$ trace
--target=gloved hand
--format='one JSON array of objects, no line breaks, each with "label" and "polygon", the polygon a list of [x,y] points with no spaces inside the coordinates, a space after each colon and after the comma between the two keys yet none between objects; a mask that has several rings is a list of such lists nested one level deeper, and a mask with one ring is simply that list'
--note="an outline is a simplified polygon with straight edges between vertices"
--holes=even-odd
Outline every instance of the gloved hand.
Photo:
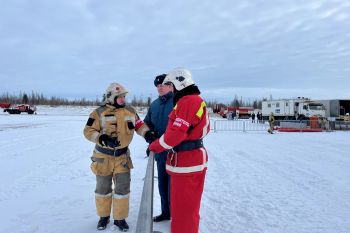
[{"label": "gloved hand", "polygon": [[149,131],[146,132],[144,137],[147,143],[151,143],[156,140],[158,139],[155,133],[155,132],[149,130]]},{"label": "gloved hand", "polygon": [[148,158],[150,153],[149,147],[149,145],[146,150],[146,154]]},{"label": "gloved hand", "polygon": [[158,153],[162,153],[160,152],[165,151],[165,148],[160,145],[159,141],[155,141],[149,145],[149,150],[152,151],[157,154]]},{"label": "gloved hand", "polygon": [[103,146],[107,146],[113,148],[120,146],[120,142],[119,142],[117,137],[111,137],[105,134],[103,134],[99,136],[99,143]]}]

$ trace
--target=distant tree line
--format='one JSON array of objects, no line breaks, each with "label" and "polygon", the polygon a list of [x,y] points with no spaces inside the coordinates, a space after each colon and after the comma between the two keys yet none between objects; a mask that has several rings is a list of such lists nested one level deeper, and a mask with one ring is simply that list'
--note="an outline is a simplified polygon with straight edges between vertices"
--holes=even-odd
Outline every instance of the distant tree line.
[{"label": "distant tree line", "polygon": [[[97,106],[102,104],[105,100],[105,95],[102,96],[102,102],[97,98],[94,100],[88,100],[85,98],[70,100],[66,98],[58,97],[46,97],[41,93],[32,92],[31,95],[21,91],[18,95],[6,93],[1,94],[0,99],[0,103],[21,104],[44,105],[49,105],[56,106],[61,105],[84,106]],[[145,99],[141,97],[132,96],[134,97],[131,101],[127,101],[133,106],[146,107],[150,106],[152,100],[150,96]]]},{"label": "distant tree line", "polygon": [[151,103],[152,102],[151,97],[146,97],[148,98],[144,100],[142,97],[137,98],[136,96],[133,96],[133,98],[130,103],[133,106],[145,107],[149,107]]},{"label": "distant tree line", "polygon": [[268,99],[266,98],[250,100],[243,100],[243,98],[241,96],[239,99],[237,95],[235,95],[231,102],[223,103],[213,100],[215,101],[207,101],[207,106],[208,106],[214,109],[216,105],[223,105],[235,107],[252,107],[255,109],[262,109],[262,101],[266,101]]},{"label": "distant tree line", "polygon": [[43,105],[50,105],[54,106],[61,105],[84,106],[88,106],[99,105],[100,101],[97,99],[93,101],[89,100],[85,98],[71,100],[65,99],[67,98],[55,97],[46,97],[41,93],[32,92],[31,94],[28,94],[24,92],[20,92],[18,95],[6,93],[3,93],[0,97],[0,103],[21,104]]},{"label": "distant tree line", "polygon": [[[70,100],[66,98],[58,97],[45,97],[41,92],[40,94],[33,91],[30,95],[22,91],[18,95],[12,94],[7,93],[9,92],[3,93],[0,97],[0,103],[22,104],[43,105],[50,105],[54,106],[61,105],[84,106],[94,106],[101,105],[105,100],[105,95],[103,95],[101,101],[97,98],[94,100],[88,100],[85,98]],[[250,100],[245,100],[244,101],[242,97],[238,98],[236,94],[232,100],[232,101],[224,103],[219,102],[215,100],[213,101],[207,101],[207,106],[213,108],[216,106],[214,105],[223,104],[228,106],[241,107],[241,106],[248,107],[252,107],[255,109],[261,109],[262,101],[268,100],[266,98]],[[142,107],[149,107],[152,101],[151,97],[146,98],[133,96],[133,98],[127,102],[133,106]]]}]

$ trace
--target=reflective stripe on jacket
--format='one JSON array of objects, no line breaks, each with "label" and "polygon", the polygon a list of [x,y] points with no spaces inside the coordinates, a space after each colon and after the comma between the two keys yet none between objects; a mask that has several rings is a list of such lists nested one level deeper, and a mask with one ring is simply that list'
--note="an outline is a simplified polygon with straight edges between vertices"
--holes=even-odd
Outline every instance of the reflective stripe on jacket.
[{"label": "reflective stripe on jacket", "polygon": [[121,108],[115,108],[114,106],[106,104],[107,105],[99,107],[90,114],[89,119],[84,129],[84,136],[89,140],[97,144],[102,147],[104,145],[100,145],[98,141],[99,135],[106,134],[111,137],[117,137],[120,144],[117,148],[122,148],[127,147],[130,143],[133,137],[134,131],[136,131],[139,135],[144,136],[145,132],[149,129],[138,116],[136,112],[133,108],[128,106]]},{"label": "reflective stripe on jacket", "polygon": [[[170,114],[168,125],[166,132],[162,135],[160,139],[151,144],[150,150],[158,153],[165,150],[170,150],[177,145],[186,140],[196,140],[204,137],[210,132],[210,125],[209,116],[206,107],[206,105],[202,98],[198,95],[188,95],[181,98]],[[189,151],[181,151],[177,153],[169,153],[167,161],[167,170],[169,174],[186,174],[196,172],[200,172],[206,169],[208,157],[205,148],[201,148]]]}]

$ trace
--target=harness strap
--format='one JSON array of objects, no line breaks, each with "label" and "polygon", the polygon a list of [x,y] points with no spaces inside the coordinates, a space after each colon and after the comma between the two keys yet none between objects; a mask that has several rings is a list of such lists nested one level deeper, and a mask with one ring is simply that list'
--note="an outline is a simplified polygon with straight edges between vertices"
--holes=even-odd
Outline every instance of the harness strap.
[{"label": "harness strap", "polygon": [[95,148],[95,150],[101,153],[116,157],[120,156],[127,153],[128,147],[126,147],[118,149],[114,149],[114,150],[112,149],[104,148],[98,145],[96,145]]},{"label": "harness strap", "polygon": [[189,140],[181,142],[179,145],[175,146],[172,150],[176,152],[185,151],[189,151],[201,148],[203,147],[203,140],[201,139],[197,139],[199,140]]}]

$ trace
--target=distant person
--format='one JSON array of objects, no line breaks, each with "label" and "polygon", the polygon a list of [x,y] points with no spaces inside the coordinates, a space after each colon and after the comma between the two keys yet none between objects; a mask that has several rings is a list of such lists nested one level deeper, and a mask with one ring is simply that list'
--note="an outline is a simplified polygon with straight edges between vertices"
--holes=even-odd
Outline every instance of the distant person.
[{"label": "distant person", "polygon": [[327,132],[331,131],[330,124],[329,120],[326,118],[324,118],[324,125],[325,129]]},{"label": "distant person", "polygon": [[233,112],[231,111],[227,113],[228,117],[227,119],[229,120],[233,120]]},{"label": "distant person", "polygon": [[268,131],[271,135],[272,134],[273,134],[274,129],[275,119],[274,114],[271,112],[269,116],[269,121],[268,119],[270,129],[269,127]]},{"label": "distant person", "polygon": [[322,129],[323,130],[325,130],[325,127],[323,117],[318,117],[317,119],[317,123],[318,127]]},{"label": "distant person", "polygon": [[169,121],[165,133],[157,140],[151,143],[149,149],[157,153],[168,151],[168,155],[166,165],[166,169],[171,177],[171,191],[170,195],[171,201],[171,233],[198,233],[200,216],[199,217],[200,204],[203,191],[208,158],[207,152],[203,145],[203,138],[210,132],[210,126],[209,115],[207,111],[206,104],[200,96],[200,92],[192,78],[190,71],[182,68],[176,68],[168,73],[164,80],[163,84],[170,83],[174,86],[174,104],[175,106],[169,116]]},{"label": "distant person", "polygon": [[236,111],[233,111],[232,114],[232,119],[234,120],[236,117]]},{"label": "distant person", "polygon": [[258,123],[261,123],[262,119],[262,113],[258,112],[257,115],[257,119]]},{"label": "distant person", "polygon": [[319,120],[318,119],[320,125],[322,129],[323,130],[328,132],[330,130],[329,127],[329,123],[328,119],[324,117],[320,117]]},{"label": "distant person", "polygon": [[252,120],[252,123],[255,123],[255,113],[253,112],[251,116]]},{"label": "distant person", "polygon": [[[156,77],[154,81],[154,85],[156,86],[159,97],[151,103],[151,105],[144,120],[144,121],[149,127],[153,133],[154,137],[146,138],[148,143],[152,143],[156,139],[163,135],[166,129],[168,122],[168,118],[170,113],[173,109],[173,87],[171,83],[162,84],[167,74],[163,74]],[[166,171],[166,167],[167,151],[164,151],[158,154],[155,154],[155,159],[157,163],[158,179],[158,186],[161,202],[161,214],[153,218],[153,221],[158,222],[166,220],[170,220],[170,178]]]},{"label": "distant person", "polygon": [[[111,210],[113,208],[113,214],[114,224],[122,231],[127,231],[129,227],[125,219],[128,217],[129,211],[130,179],[130,171],[133,167],[132,161],[130,155],[130,151],[128,147],[133,137],[135,131],[142,136],[149,130],[148,128],[139,117],[133,108],[125,104],[125,97],[128,92],[123,86],[117,83],[111,83],[107,89],[106,94],[106,100],[104,105],[98,108],[91,113],[84,129],[84,136],[90,141],[96,144],[91,158],[92,162],[91,167],[92,172],[96,175],[96,181],[95,198],[97,213],[100,218],[97,227],[98,230],[104,230],[109,222]],[[112,183],[114,183],[114,190],[112,190]]]}]

